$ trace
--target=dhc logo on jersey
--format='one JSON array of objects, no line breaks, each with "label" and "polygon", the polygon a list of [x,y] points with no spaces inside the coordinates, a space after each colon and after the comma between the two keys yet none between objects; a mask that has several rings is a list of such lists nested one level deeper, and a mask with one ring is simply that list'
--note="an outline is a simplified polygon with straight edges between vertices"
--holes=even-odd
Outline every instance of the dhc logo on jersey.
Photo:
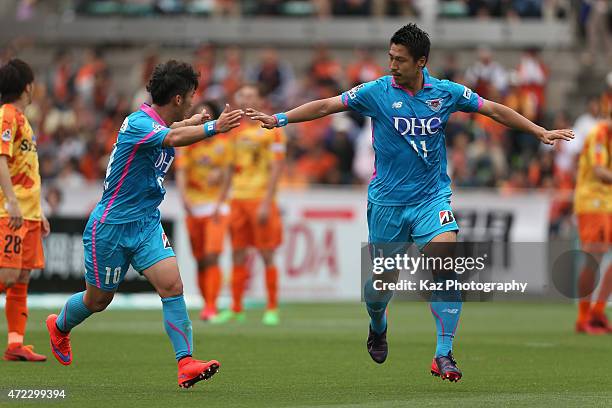
[{"label": "dhc logo on jersey", "polygon": [[155,163],[155,167],[160,170],[163,174],[167,173],[174,159],[174,154],[171,154],[168,150],[164,149],[165,150],[162,150]]},{"label": "dhc logo on jersey", "polygon": [[397,117],[393,117],[395,129],[403,136],[407,135],[414,136],[419,135],[423,136],[430,135],[437,133],[443,121],[438,117],[434,117],[427,119]]},{"label": "dhc logo on jersey", "polygon": [[163,189],[163,184],[165,176],[169,169],[174,159],[174,153],[173,149],[163,149],[157,159],[155,163],[155,168],[160,170],[162,174],[157,177],[158,186]]}]

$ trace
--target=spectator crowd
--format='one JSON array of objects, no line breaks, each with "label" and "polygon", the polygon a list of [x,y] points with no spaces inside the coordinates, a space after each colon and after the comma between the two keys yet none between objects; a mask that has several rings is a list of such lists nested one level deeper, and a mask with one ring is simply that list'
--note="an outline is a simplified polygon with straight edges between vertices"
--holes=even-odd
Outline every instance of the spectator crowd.
[{"label": "spectator crowd", "polygon": [[[65,50],[58,50],[52,63],[38,74],[34,100],[27,113],[36,129],[42,177],[47,180],[57,180],[63,189],[104,178],[107,161],[123,118],[148,98],[145,88],[147,80],[160,58],[154,49],[146,52],[139,69],[140,82],[131,89],[119,89],[113,78],[113,70],[101,49],[87,49],[78,57]],[[196,92],[197,101],[221,104],[232,100],[232,96],[242,83],[258,83],[265,95],[269,112],[282,111],[314,99],[334,96],[351,87],[384,75],[385,71],[375,60],[370,49],[357,49],[352,60],[344,65],[323,44],[315,49],[306,70],[297,74],[293,66],[274,49],[263,49],[252,65],[245,64],[240,48],[232,47],[216,50],[213,45],[205,44],[194,50],[192,63],[200,74],[200,85]],[[512,131],[481,115],[456,113],[446,128],[449,170],[457,187],[497,187],[508,190],[535,187],[551,187],[563,181],[562,172],[572,174],[576,151],[569,153],[544,148],[531,136]],[[306,123],[288,126],[288,162],[284,183],[296,185],[319,184],[365,184],[371,175],[373,160],[370,123],[361,116],[348,112]],[[478,57],[469,67],[459,67],[454,54],[448,54],[440,66],[430,67],[431,74],[465,84],[483,97],[506,104],[530,119],[548,127],[571,127],[570,116],[560,111],[550,118],[547,111],[546,90],[549,72],[537,49],[525,49],[517,66],[509,69],[496,61],[490,49],[483,47],[478,50]],[[601,105],[612,99],[612,83],[602,97],[591,99],[585,113],[576,121],[575,130],[582,137],[601,111]]]},{"label": "spectator crowd", "polygon": [[194,15],[231,17],[250,16],[279,16],[292,17],[311,16],[320,18],[339,17],[350,17],[421,16],[431,14],[452,18],[470,17],[485,18],[550,18],[566,18],[573,3],[569,0],[256,0],[44,0],[18,0],[18,17],[29,18],[34,14],[37,8],[45,4],[57,11],[93,15],[126,15],[137,16],[160,15]]}]

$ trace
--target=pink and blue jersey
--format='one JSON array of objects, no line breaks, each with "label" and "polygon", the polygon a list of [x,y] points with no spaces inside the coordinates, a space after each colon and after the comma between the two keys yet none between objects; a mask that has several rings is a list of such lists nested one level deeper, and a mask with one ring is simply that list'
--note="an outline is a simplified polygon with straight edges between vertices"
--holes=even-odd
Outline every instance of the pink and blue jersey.
[{"label": "pink and blue jersey", "polygon": [[424,80],[424,87],[414,95],[396,83],[391,75],[358,86],[342,94],[342,101],[348,107],[372,119],[373,145],[375,153],[375,172],[369,185],[368,200],[373,203],[386,206],[413,205],[435,195],[450,195],[450,179],[447,174],[447,165],[444,128],[450,115],[456,111],[471,112],[477,111],[483,103],[483,99],[466,87],[448,80],[440,80],[430,76],[426,68],[423,70]]},{"label": "pink and blue jersey", "polygon": [[165,195],[163,180],[173,161],[175,156],[174,148],[162,146],[163,141],[170,130],[159,116],[150,106],[143,104],[139,110],[129,115],[124,121],[119,131],[116,143],[109,160],[102,197],[92,213],[92,217],[96,219],[101,223],[116,224],[122,224],[142,219],[156,212]]}]

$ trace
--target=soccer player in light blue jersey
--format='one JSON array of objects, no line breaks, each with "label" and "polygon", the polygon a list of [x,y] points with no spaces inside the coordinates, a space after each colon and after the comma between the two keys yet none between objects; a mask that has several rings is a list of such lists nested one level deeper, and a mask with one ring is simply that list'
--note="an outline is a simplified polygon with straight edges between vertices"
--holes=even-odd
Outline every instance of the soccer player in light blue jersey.
[{"label": "soccer player in light blue jersey", "polygon": [[[178,383],[180,387],[189,388],[199,381],[208,379],[217,372],[220,363],[215,360],[203,361],[193,359],[192,328],[183,296],[183,287],[174,252],[161,225],[159,206],[165,195],[164,178],[174,159],[174,147],[194,144],[217,133],[226,132],[238,126],[243,112],[239,110],[230,111],[228,104],[217,120],[208,121],[209,115],[204,112],[185,119],[187,112],[191,109],[193,96],[198,84],[198,75],[189,64],[171,60],[156,67],[146,89],[151,93],[152,105],[143,104],[140,109],[127,117],[119,130],[117,140],[109,160],[102,197],[90,216],[84,233],[86,290],[70,297],[58,315],[53,314],[48,317],[46,323],[50,335],[52,352],[61,365],[70,365],[72,357],[69,335],[72,329],[92,314],[104,310],[111,302],[130,265],[147,278],[161,298],[165,328],[173,346],[178,364]],[[111,353],[113,345],[99,345]]]},{"label": "soccer player in light blue jersey", "polygon": [[[508,107],[482,98],[465,86],[446,80],[440,80],[430,76],[426,67],[430,48],[429,35],[413,24],[408,24],[397,31],[390,40],[389,67],[391,75],[360,85],[338,96],[310,102],[284,113],[269,115],[247,108],[247,116],[262,123],[262,127],[269,128],[316,119],[350,109],[372,118],[375,171],[369,186],[367,210],[370,246],[378,253],[377,244],[383,250],[384,256],[391,256],[406,248],[399,243],[414,242],[426,256],[442,256],[440,248],[451,248],[456,241],[459,228],[454,218],[450,204],[451,192],[447,164],[444,129],[449,116],[456,111],[475,112],[485,115],[507,126],[532,134],[545,144],[553,144],[556,139],[569,140],[573,138],[572,130],[547,130],[533,123]],[[437,345],[431,368],[432,374],[455,382],[463,376],[453,357],[452,346],[461,311],[461,293],[457,291],[437,291],[432,291],[431,308],[437,331]],[[367,310],[371,319],[367,347],[372,359],[378,363],[384,363],[388,354],[386,308],[393,292],[375,291],[371,279],[365,284],[364,294]],[[447,274],[434,272],[434,280],[440,283],[457,276],[453,273]],[[436,243],[450,243],[451,245],[431,245]]]}]

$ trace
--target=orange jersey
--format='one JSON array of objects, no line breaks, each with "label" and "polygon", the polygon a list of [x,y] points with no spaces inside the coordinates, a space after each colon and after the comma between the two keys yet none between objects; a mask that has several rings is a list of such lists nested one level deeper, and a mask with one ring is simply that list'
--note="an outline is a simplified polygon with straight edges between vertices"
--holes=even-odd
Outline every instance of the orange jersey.
[{"label": "orange jersey", "polygon": [[219,197],[221,188],[223,171],[230,162],[230,155],[228,139],[227,135],[221,134],[195,144],[177,149],[176,160],[177,169],[184,170],[186,179],[185,194],[187,199],[192,206],[199,206],[216,203]]},{"label": "orange jersey", "polygon": [[257,199],[265,197],[271,173],[271,169],[273,162],[285,160],[286,138],[284,133],[280,128],[264,129],[257,123],[244,123],[230,132],[232,151],[232,164],[234,168],[234,174],[232,180],[232,186],[231,199]]},{"label": "orange jersey", "polygon": [[[8,164],[12,185],[24,219],[29,220],[41,220],[41,206],[40,202],[41,188],[36,142],[31,126],[24,114],[11,104],[0,105],[0,154],[8,157]],[[5,207],[5,195],[0,193],[0,217],[9,217]]]},{"label": "orange jersey", "polygon": [[576,213],[612,213],[612,185],[604,183],[594,175],[593,170],[594,166],[601,166],[612,170],[612,125],[605,122],[601,122],[592,129],[585,141],[584,146],[579,159],[579,164],[574,203]]}]

